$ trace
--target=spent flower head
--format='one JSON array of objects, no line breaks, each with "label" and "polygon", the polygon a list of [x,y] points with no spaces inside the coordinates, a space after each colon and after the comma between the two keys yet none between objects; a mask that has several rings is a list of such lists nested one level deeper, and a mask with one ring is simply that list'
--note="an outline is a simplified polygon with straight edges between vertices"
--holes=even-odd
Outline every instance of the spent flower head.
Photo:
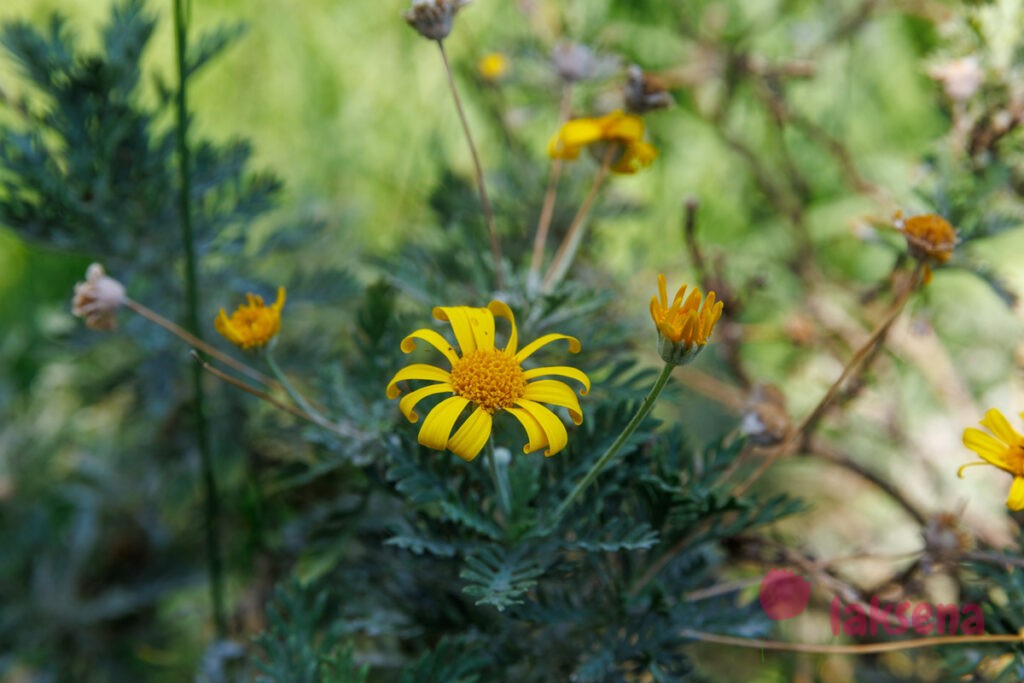
[{"label": "spent flower head", "polygon": [[618,144],[622,148],[617,158],[612,161],[611,171],[618,173],[631,174],[649,165],[657,156],[656,149],[644,141],[644,123],[640,117],[617,110],[603,116],[573,119],[566,122],[548,143],[548,154],[552,159],[575,160],[584,146],[600,143]]},{"label": "spent flower head", "polygon": [[633,64],[627,68],[627,82],[624,89],[624,97],[627,108],[632,113],[641,114],[670,107],[676,103],[665,85],[656,77],[646,72],[639,65]]},{"label": "spent flower head", "polygon": [[[398,371],[385,388],[389,399],[402,395],[397,383],[407,380],[425,380],[432,383],[407,393],[400,402],[399,409],[411,423],[419,419],[413,408],[424,398],[438,394],[452,394],[433,407],[426,416],[418,434],[418,443],[436,450],[449,450],[468,461],[476,457],[491,435],[494,413],[504,411],[513,415],[525,430],[528,441],[523,450],[525,454],[545,447],[545,455],[550,456],[564,449],[568,442],[567,431],[560,418],[542,403],[564,407],[575,424],[582,424],[583,415],[576,395],[566,383],[552,379],[540,379],[554,376],[571,378],[581,384],[580,396],[590,391],[590,381],[586,374],[573,367],[555,366],[526,369],[522,363],[541,347],[558,340],[568,340],[570,352],[577,353],[582,346],[576,338],[561,334],[547,334],[519,349],[517,328],[512,310],[501,301],[492,301],[486,308],[460,307],[434,307],[433,314],[436,319],[450,323],[459,347],[459,352],[435,330],[418,329],[402,340],[401,349],[407,354],[415,349],[417,339],[427,342],[446,357],[451,370],[426,364],[412,364]],[[508,341],[503,350],[495,347],[495,316],[505,318],[512,325]],[[466,408],[472,406],[472,410],[456,431],[454,426]]]},{"label": "spent flower head", "polygon": [[403,14],[404,19],[424,38],[440,41],[447,37],[452,29],[455,15],[471,0],[413,0],[411,8]]},{"label": "spent flower head", "polygon": [[72,303],[72,314],[83,319],[86,325],[92,329],[107,331],[116,329],[116,310],[126,301],[126,290],[120,282],[106,275],[103,266],[98,263],[93,263],[87,268],[85,281],[76,283]]},{"label": "spent flower head", "polygon": [[901,215],[897,214],[895,223],[897,228],[902,232],[907,242],[909,252],[912,257],[925,264],[941,264],[950,260],[958,240],[955,230],[950,223],[940,216],[933,214],[919,215],[904,219]]},{"label": "spent flower head", "polygon": [[215,329],[229,341],[243,349],[264,347],[279,332],[281,311],[286,301],[285,287],[279,287],[276,300],[271,306],[266,306],[262,297],[251,293],[247,293],[247,303],[239,306],[229,318],[222,307],[215,321]]},{"label": "spent flower head", "polygon": [[667,364],[680,365],[692,361],[707,343],[714,326],[721,316],[724,304],[716,299],[715,291],[709,292],[705,298],[699,289],[695,288],[686,296],[687,285],[680,287],[670,305],[667,294],[666,281],[663,274],[659,274],[658,281],[659,295],[651,298],[650,311],[658,332],[658,346],[661,357]]},{"label": "spent flower head", "polygon": [[965,469],[972,466],[989,464],[1007,472],[1014,476],[1006,503],[1008,508],[1015,511],[1024,510],[1024,436],[1014,430],[1001,412],[996,409],[989,409],[980,423],[990,434],[975,428],[966,428],[963,434],[963,444],[983,459],[959,467],[958,476],[962,477]]},{"label": "spent flower head", "polygon": [[574,82],[588,79],[595,76],[600,64],[599,59],[591,49],[583,44],[565,41],[561,41],[553,48],[551,56],[555,69],[561,78],[567,82]]}]

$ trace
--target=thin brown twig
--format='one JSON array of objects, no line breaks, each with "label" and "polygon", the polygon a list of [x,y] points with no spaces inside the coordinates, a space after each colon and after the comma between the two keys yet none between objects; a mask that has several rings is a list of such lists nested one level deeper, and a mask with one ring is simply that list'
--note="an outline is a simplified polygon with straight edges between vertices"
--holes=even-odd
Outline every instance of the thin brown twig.
[{"label": "thin brown twig", "polygon": [[245,383],[225,373],[202,358],[194,349],[191,355],[201,366],[206,371],[229,384],[273,405],[277,408],[344,437],[353,437],[352,433],[344,429],[340,425],[336,425],[318,415],[313,414],[299,407],[289,404],[274,397],[270,394]]},{"label": "thin brown twig", "polygon": [[148,320],[156,324],[180,338],[188,344],[198,349],[227,366],[266,386],[276,389],[281,389],[280,384],[274,379],[267,376],[255,369],[225,354],[158,313],[138,302],[126,297],[123,303],[126,307]]},{"label": "thin brown twig", "polygon": [[[554,210],[557,193],[557,189],[564,163],[562,159],[558,158],[552,160],[550,175],[537,226],[534,241],[528,281],[532,285],[538,281],[543,260],[544,250]],[[571,110],[571,96],[572,90],[571,83],[566,82],[563,87],[562,99],[560,107],[558,126],[562,127],[569,118]]]},{"label": "thin brown twig", "polygon": [[437,40],[447,78],[461,124],[469,147],[474,167],[474,174],[480,197],[491,246],[492,256],[494,263],[496,286],[498,290],[504,289],[504,277],[500,244],[494,219],[493,211],[487,191],[482,167],[478,153],[458,91],[443,40]]},{"label": "thin brown twig", "polygon": [[609,144],[594,179],[588,192],[567,231],[550,265],[543,281],[542,291],[549,292],[564,277],[572,262],[582,240],[583,232],[582,228],[610,167],[613,156],[619,149],[619,144]]},{"label": "thin brown twig", "polygon": [[768,453],[759,467],[749,478],[734,489],[733,495],[740,496],[752,486],[770,467],[780,457],[797,451],[803,448],[809,436],[846,383],[867,366],[865,361],[873,357],[883,342],[886,334],[900,314],[919,282],[924,271],[924,265],[919,261],[906,285],[898,295],[895,302],[882,322],[854,354],[838,378],[830,387],[816,406],[792,432],[788,439]]}]

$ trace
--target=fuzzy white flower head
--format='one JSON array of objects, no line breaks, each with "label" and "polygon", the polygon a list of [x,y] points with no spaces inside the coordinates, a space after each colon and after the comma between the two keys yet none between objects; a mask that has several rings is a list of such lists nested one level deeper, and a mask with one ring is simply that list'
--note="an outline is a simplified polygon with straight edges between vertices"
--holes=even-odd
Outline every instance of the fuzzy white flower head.
[{"label": "fuzzy white flower head", "polygon": [[126,301],[126,290],[120,282],[106,275],[102,265],[94,263],[87,268],[85,281],[76,283],[72,303],[72,314],[83,319],[86,325],[92,329],[108,331],[116,329],[116,310]]},{"label": "fuzzy white flower head", "polygon": [[963,58],[952,60],[935,66],[930,69],[929,76],[942,84],[944,92],[951,100],[960,102],[968,100],[977,92],[984,80],[984,72],[977,57],[973,56],[968,56]]},{"label": "fuzzy white flower head", "polygon": [[470,0],[413,0],[411,8],[402,15],[406,21],[424,38],[440,41],[447,37],[452,30],[454,18],[458,11],[468,4]]}]

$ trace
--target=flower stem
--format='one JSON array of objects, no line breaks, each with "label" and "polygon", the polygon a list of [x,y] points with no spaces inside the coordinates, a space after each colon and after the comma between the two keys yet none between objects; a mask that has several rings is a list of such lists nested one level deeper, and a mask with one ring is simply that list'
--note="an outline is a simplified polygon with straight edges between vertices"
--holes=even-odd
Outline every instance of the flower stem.
[{"label": "flower stem", "polygon": [[302,394],[296,390],[287,378],[274,359],[270,349],[266,348],[263,354],[272,372],[289,396],[302,411],[306,413],[311,420],[317,424],[333,431],[337,431],[331,423],[319,411],[315,410]]},{"label": "flower stem", "polygon": [[489,236],[495,272],[496,286],[498,290],[504,289],[504,279],[501,250],[492,208],[486,188],[482,167],[479,157],[456,85],[443,40],[437,40],[448,82],[450,87],[458,114],[470,151],[474,166],[474,174],[484,213],[485,220]]},{"label": "flower stem", "polygon": [[600,472],[617,453],[650,412],[676,366],[671,363],[665,363],[660,374],[639,408],[637,412],[609,448],[600,457],[555,511],[549,525],[551,529],[557,524],[575,499],[590,485]]},{"label": "flower stem", "polygon": [[[540,285],[540,270],[543,259],[544,249],[554,210],[558,184],[563,166],[563,159],[553,159],[547,189],[544,197],[535,235],[528,279],[528,285],[533,291]],[[563,93],[559,116],[558,126],[560,127],[569,119],[571,106],[571,84],[566,83],[563,88]]]},{"label": "flower stem", "polygon": [[562,280],[570,267],[582,240],[583,234],[582,228],[610,167],[613,156],[619,150],[617,144],[609,144],[597,173],[585,198],[574,218],[554,257],[543,282],[542,292],[550,292],[555,285]]},{"label": "flower stem", "polygon": [[501,507],[506,519],[510,516],[512,507],[507,478],[507,469],[498,466],[497,460],[493,443],[493,439],[489,439],[485,455],[491,475],[494,481],[495,487],[497,491]]},{"label": "flower stem", "polygon": [[[179,179],[179,208],[185,255],[187,325],[195,338],[200,339],[197,261],[191,213],[191,161],[187,138],[188,111],[187,100],[187,51],[186,10],[183,0],[174,0],[174,26],[176,61],[178,81],[176,117],[177,129],[177,148]],[[195,415],[195,430],[200,459],[201,473],[205,496],[204,514],[205,518],[205,539],[215,630],[218,638],[223,638],[228,632],[224,604],[223,570],[220,552],[220,531],[219,527],[220,507],[202,386],[203,372],[199,365],[193,363],[193,404]]]},{"label": "flower stem", "polygon": [[202,339],[192,334],[185,329],[140,303],[126,297],[123,304],[134,312],[163,328],[204,353],[237,371],[267,386],[279,388],[278,382],[249,366],[220,351]]}]

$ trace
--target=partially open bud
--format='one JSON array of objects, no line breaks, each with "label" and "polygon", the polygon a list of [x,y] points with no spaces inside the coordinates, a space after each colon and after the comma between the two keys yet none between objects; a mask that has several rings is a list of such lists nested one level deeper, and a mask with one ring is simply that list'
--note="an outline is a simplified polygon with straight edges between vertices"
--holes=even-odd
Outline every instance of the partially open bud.
[{"label": "partially open bud", "polygon": [[72,314],[83,319],[86,325],[92,329],[107,331],[116,329],[116,311],[125,302],[126,294],[124,286],[116,280],[106,275],[102,265],[93,262],[87,269],[85,281],[76,283],[72,303]]},{"label": "partially open bud", "polygon": [[406,21],[424,38],[440,41],[447,37],[452,29],[455,15],[463,7],[468,4],[470,0],[413,0],[411,9],[402,14]]},{"label": "partially open bud", "polygon": [[658,345],[659,353],[665,362],[675,365],[681,365],[692,361],[706,345],[712,330],[722,313],[724,304],[716,299],[715,292],[709,292],[706,298],[695,287],[686,298],[686,284],[679,289],[670,306],[667,294],[665,275],[658,275],[659,296],[652,297],[650,307],[651,315],[658,331]]},{"label": "partially open bud", "polygon": [[638,65],[634,64],[627,69],[628,79],[624,91],[624,97],[627,108],[632,113],[641,114],[660,109],[668,108],[674,104],[674,99],[668,91],[666,86],[654,76],[645,72]]}]

